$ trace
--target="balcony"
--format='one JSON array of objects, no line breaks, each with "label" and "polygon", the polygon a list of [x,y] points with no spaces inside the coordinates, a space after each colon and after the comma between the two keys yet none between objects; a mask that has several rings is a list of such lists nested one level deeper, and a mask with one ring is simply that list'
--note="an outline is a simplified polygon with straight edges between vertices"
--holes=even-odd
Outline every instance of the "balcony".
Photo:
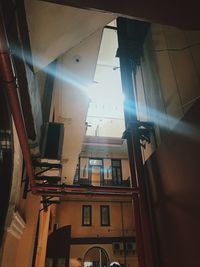
[{"label": "balcony", "polygon": [[104,179],[104,181],[103,182],[99,184],[95,183],[94,183],[89,179],[81,178],[79,179],[74,179],[74,183],[72,184],[77,185],[87,185],[109,187],[109,186],[112,187],[130,187],[130,178],[128,178],[125,180],[123,180],[119,183],[117,183],[113,181],[108,179]]},{"label": "balcony", "polygon": [[[115,187],[129,187],[131,186],[130,181],[130,177],[124,169],[124,165],[123,167],[120,159],[116,159],[84,158],[80,158],[79,160],[79,164],[77,164],[76,174],[75,175],[73,184],[76,185],[90,186]],[[124,174],[129,177],[124,178]]]}]

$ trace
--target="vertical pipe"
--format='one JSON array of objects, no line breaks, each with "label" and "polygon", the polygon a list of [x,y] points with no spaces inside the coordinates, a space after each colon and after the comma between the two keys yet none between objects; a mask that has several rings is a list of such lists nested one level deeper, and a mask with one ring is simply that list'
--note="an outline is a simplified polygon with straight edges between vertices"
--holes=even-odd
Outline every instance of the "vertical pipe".
[{"label": "vertical pipe", "polygon": [[121,217],[122,231],[123,242],[124,254],[124,266],[126,266],[126,245],[124,237],[125,237],[124,220],[123,208],[123,204],[124,203],[120,202],[121,213]]},{"label": "vertical pipe", "polygon": [[136,222],[136,238],[139,251],[139,267],[153,267],[153,259],[152,242],[151,237],[149,220],[147,212],[147,207],[144,172],[139,136],[137,126],[138,122],[137,120],[135,87],[134,72],[136,66],[134,61],[131,57],[131,52],[130,46],[133,45],[128,38],[127,27],[127,19],[123,18],[118,18],[117,20],[119,51],[121,74],[122,85],[125,96],[125,119],[126,129],[128,129],[128,136],[127,141],[128,145],[128,149],[131,171],[132,184],[138,186],[139,192],[138,196],[133,200],[134,202]]},{"label": "vertical pipe", "polygon": [[99,263],[99,267],[102,267],[102,252],[100,247],[99,252],[100,256],[99,254],[100,259]]},{"label": "vertical pipe", "polygon": [[[139,263],[139,267],[145,267],[145,256],[143,240],[141,216],[140,213],[139,193],[138,191],[138,194],[133,194],[133,204],[135,220],[136,234],[136,244],[138,259]],[[129,132],[127,135],[128,152],[129,156],[130,168],[132,182],[132,186],[137,184],[136,179],[136,175],[134,163],[133,149],[132,138],[131,140],[131,135]]]},{"label": "vertical pipe", "polygon": [[5,86],[9,104],[17,132],[21,148],[24,158],[24,160],[31,187],[33,187],[35,184],[33,172],[32,163],[29,146],[23,119],[17,91],[17,86],[13,68],[11,61],[11,60],[7,43],[6,35],[4,27],[1,16],[0,19],[0,67],[1,81],[4,85]]}]

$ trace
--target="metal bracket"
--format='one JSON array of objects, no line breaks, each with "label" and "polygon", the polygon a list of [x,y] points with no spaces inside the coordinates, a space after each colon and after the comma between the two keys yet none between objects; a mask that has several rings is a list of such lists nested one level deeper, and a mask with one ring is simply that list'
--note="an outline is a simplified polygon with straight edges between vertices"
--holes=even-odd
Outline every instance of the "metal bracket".
[{"label": "metal bracket", "polygon": [[62,164],[58,163],[50,163],[38,161],[39,160],[35,159],[33,161],[33,165],[34,167],[38,167],[42,169],[42,170],[36,173],[35,172],[35,176],[37,176],[43,173],[52,169],[57,169],[61,170],[62,168]]},{"label": "metal bracket", "polygon": [[43,199],[40,203],[44,204],[43,205],[43,207],[44,208],[40,209],[40,212],[44,210],[46,213],[47,211],[49,206],[51,206],[53,204],[59,204],[59,202],[55,200],[51,200],[53,197],[54,199],[54,196],[50,196],[50,197],[43,196],[42,199]]},{"label": "metal bracket", "polygon": [[132,132],[133,129],[136,129],[139,137],[141,146],[144,148],[146,148],[146,143],[151,143],[151,136],[153,135],[155,140],[155,137],[154,124],[150,122],[139,121],[135,121],[137,122],[129,123],[127,128],[125,132],[124,132],[122,137],[123,139],[127,139],[128,135]]}]

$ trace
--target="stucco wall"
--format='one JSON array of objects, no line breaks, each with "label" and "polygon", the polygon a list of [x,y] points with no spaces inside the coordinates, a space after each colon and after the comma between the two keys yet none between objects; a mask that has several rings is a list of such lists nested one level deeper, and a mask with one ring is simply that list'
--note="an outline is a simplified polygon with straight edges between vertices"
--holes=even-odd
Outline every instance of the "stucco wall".
[{"label": "stucco wall", "polygon": [[[99,202],[91,201],[86,202],[84,201],[68,201],[62,203],[58,206],[57,217],[59,228],[66,225],[72,225],[71,232],[71,237],[103,237],[122,236],[122,218],[123,220],[124,228],[124,234],[127,236],[134,235],[134,231],[135,227],[133,211],[132,204],[131,202],[117,202],[107,201],[109,202],[97,201]],[[82,205],[92,205],[92,226],[88,227],[86,226],[82,226]],[[110,226],[101,226],[100,219],[100,205],[110,205]],[[122,217],[122,209],[123,211],[123,218]]]},{"label": "stucco wall", "polygon": [[[87,252],[90,248],[97,247],[104,249],[107,253],[108,254],[109,262],[116,261],[121,262],[119,263],[124,263],[124,256],[122,255],[114,255],[112,249],[112,244],[97,244],[93,245],[72,245],[70,249],[70,267],[76,267],[80,266],[80,262],[77,261],[77,258],[81,258],[84,259],[84,257]],[[126,267],[137,267],[138,265],[137,257],[135,256],[127,256],[126,259]]]}]

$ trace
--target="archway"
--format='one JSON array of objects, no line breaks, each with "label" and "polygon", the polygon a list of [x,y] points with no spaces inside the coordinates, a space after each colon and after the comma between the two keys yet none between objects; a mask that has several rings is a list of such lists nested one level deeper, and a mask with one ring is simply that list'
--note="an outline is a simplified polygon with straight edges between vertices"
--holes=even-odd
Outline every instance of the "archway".
[{"label": "archway", "polygon": [[89,249],[86,253],[84,257],[83,266],[84,267],[108,267],[109,262],[109,258],[107,253],[104,248],[98,247],[97,246]]}]

